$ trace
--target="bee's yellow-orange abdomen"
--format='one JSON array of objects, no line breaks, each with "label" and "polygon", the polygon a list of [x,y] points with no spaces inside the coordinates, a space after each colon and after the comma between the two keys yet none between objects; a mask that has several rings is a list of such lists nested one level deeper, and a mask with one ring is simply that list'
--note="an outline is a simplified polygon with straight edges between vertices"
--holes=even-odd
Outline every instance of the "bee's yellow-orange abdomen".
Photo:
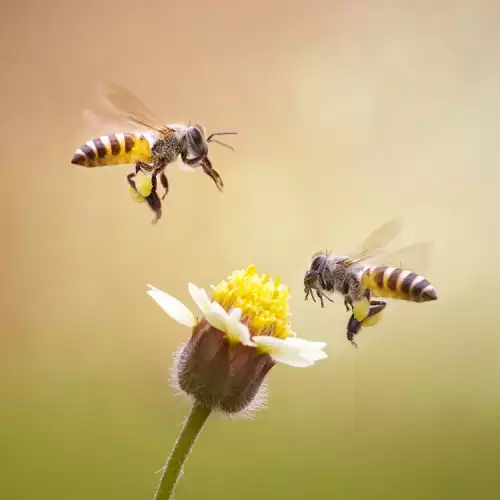
[{"label": "bee's yellow-orange abdomen", "polygon": [[138,161],[148,163],[152,161],[152,154],[150,141],[143,134],[128,134],[118,133],[113,135],[101,136],[89,141],[76,151],[71,162],[73,164],[89,167],[111,166],[115,165],[134,164]]},{"label": "bee's yellow-orange abdomen", "polygon": [[413,272],[397,268],[382,266],[374,266],[365,270],[361,278],[361,286],[363,290],[369,287],[374,297],[389,298],[417,302],[424,302],[437,300],[437,295],[434,288],[427,279]]}]

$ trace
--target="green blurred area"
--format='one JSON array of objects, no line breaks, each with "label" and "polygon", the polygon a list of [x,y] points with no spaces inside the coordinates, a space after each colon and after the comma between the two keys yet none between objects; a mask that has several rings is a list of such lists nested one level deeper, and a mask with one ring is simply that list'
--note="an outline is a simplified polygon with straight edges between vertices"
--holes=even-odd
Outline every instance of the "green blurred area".
[{"label": "green blurred area", "polygon": [[[494,2],[410,3],[313,2],[290,4],[280,0],[243,6],[219,0],[194,7],[153,1],[147,8],[131,2],[35,3],[22,16],[18,5],[4,14],[1,136],[4,141],[1,262],[0,437],[0,498],[22,500],[152,499],[163,466],[190,406],[168,386],[172,354],[190,332],[168,318],[145,293],[148,282],[174,295],[194,309],[186,287],[189,281],[206,288],[251,263],[291,286],[292,327],[304,339],[327,341],[329,358],[306,370],[276,365],[268,379],[268,406],[248,421],[214,416],[208,423],[186,465],[175,499],[217,498],[494,500],[500,497],[500,341],[496,317],[499,192],[500,66],[499,8]],[[81,109],[93,85],[100,79],[118,80],[167,121],[203,122],[209,131],[237,129],[236,154],[213,145],[210,156],[226,185],[222,195],[202,173],[169,172],[171,190],[159,225],[151,226],[147,207],[130,201],[123,167],[91,171],[69,165],[74,150],[98,132],[80,131]],[[326,247],[345,254],[379,224],[399,214],[408,220],[408,242],[435,240],[439,250],[427,276],[437,289],[439,301],[426,304],[390,303],[382,323],[360,334],[357,351],[344,339],[347,316],[340,300],[324,308],[303,300],[303,274],[311,254]]]}]

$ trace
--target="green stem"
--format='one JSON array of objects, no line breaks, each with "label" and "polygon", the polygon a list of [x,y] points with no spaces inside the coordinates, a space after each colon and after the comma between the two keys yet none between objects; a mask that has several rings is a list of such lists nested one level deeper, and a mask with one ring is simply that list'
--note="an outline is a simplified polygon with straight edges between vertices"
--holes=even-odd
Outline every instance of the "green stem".
[{"label": "green stem", "polygon": [[195,402],[170,455],[163,469],[163,473],[154,500],[166,500],[171,499],[176,484],[182,472],[183,465],[211,412],[211,408]]}]

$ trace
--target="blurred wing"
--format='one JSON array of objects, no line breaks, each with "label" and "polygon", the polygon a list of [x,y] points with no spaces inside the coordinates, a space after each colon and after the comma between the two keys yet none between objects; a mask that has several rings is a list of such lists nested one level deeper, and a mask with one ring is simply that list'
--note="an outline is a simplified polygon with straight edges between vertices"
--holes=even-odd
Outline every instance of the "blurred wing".
[{"label": "blurred wing", "polygon": [[404,247],[391,253],[384,255],[377,264],[382,265],[399,268],[406,270],[415,272],[419,274],[427,273],[431,266],[435,253],[436,247],[434,243],[430,242],[422,242]]},{"label": "blurred wing", "polygon": [[118,84],[111,82],[103,82],[97,86],[91,99],[85,107],[83,112],[85,120],[89,124],[97,131],[98,128],[107,127],[107,133],[120,131],[129,132],[140,132],[146,129],[153,130],[157,132],[163,132],[167,129],[149,109],[134,95],[129,91]]},{"label": "blurred wing", "polygon": [[353,252],[349,258],[344,261],[344,265],[348,266],[368,259],[372,259],[383,252],[389,243],[403,231],[403,223],[401,219],[395,218],[383,224],[373,231],[364,241],[357,250]]}]

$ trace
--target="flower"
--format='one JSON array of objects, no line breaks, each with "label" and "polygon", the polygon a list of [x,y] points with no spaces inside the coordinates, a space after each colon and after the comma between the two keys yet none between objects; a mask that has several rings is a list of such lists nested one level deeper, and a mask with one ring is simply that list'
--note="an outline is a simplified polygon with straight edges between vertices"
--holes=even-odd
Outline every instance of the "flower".
[{"label": "flower", "polygon": [[147,292],[165,312],[178,322],[193,329],[192,337],[182,350],[176,368],[178,383],[182,390],[198,399],[203,399],[206,403],[230,413],[241,410],[252,401],[269,370],[278,362],[297,367],[307,367],[328,356],[323,350],[327,343],[308,341],[297,337],[290,327],[288,305],[289,289],[267,275],[257,273],[253,265],[244,270],[235,271],[230,277],[213,288],[212,301],[204,290],[189,282],[188,290],[203,315],[198,319],[183,303],[170,295],[150,285]]}]

